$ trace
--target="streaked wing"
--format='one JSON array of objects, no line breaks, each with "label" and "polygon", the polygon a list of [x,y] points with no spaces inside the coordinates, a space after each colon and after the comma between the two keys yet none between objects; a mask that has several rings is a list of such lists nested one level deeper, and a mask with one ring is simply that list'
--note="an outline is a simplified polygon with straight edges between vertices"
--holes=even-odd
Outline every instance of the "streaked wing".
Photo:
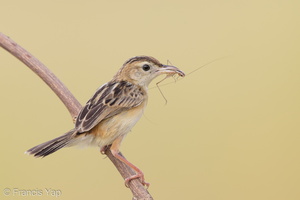
[{"label": "streaked wing", "polygon": [[108,118],[118,114],[121,112],[137,106],[143,102],[144,98],[144,91],[140,87],[133,84],[129,82],[123,81],[117,82],[110,82],[105,84],[99,88],[91,99],[87,103],[81,111],[78,116],[75,125],[77,130],[77,134],[83,133],[89,131],[99,123],[104,120]]}]

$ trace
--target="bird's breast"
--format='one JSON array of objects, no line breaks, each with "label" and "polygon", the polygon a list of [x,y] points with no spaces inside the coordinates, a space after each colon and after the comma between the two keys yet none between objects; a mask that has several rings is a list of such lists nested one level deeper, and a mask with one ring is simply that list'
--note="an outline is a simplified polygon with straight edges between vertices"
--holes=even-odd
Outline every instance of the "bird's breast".
[{"label": "bird's breast", "polygon": [[93,141],[96,145],[101,147],[112,144],[112,143],[117,137],[126,135],[129,132],[142,116],[147,103],[146,101],[140,105],[136,107],[122,112],[116,115],[101,122],[91,131],[91,135],[93,136]]}]

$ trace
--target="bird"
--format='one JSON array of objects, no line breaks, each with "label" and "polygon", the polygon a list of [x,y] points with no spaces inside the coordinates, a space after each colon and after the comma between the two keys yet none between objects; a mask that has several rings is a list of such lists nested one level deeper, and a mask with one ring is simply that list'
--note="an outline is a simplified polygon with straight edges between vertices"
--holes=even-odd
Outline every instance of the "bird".
[{"label": "bird", "polygon": [[37,157],[44,157],[49,155],[64,147],[79,145],[95,146],[100,148],[100,152],[104,154],[108,147],[113,156],[133,169],[136,174],[125,179],[125,184],[128,188],[129,181],[139,178],[144,186],[149,187],[149,183],[145,182],[144,174],[141,170],[126,159],[120,153],[120,146],[124,138],[142,116],[148,100],[148,87],[151,81],[160,75],[166,75],[166,78],[172,76],[176,75],[184,77],[185,73],[174,66],[161,64],[157,59],[149,56],[136,56],[127,60],[113,77],[112,80],[104,84],[98,88],[93,96],[88,100],[86,104],[81,110],[75,120],[75,127],[61,136],[36,146],[24,152]]}]

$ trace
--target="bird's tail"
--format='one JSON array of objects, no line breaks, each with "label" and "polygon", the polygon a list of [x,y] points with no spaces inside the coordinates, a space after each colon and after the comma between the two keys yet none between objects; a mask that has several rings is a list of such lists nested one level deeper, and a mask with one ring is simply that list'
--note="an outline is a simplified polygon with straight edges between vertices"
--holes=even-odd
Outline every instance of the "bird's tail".
[{"label": "bird's tail", "polygon": [[35,157],[44,157],[55,152],[60,149],[71,144],[72,140],[72,136],[75,131],[75,129],[73,129],[63,135],[51,140],[36,146],[30,149],[25,152],[27,154],[33,155]]}]

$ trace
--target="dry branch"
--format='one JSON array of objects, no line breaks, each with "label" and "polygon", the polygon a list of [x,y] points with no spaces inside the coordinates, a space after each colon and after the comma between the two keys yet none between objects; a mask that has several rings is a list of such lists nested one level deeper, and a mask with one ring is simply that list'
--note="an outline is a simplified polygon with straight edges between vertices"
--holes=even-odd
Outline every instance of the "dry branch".
[{"label": "dry branch", "polygon": [[[4,34],[0,33],[0,46],[9,52],[17,58],[27,66],[39,76],[52,90],[60,99],[64,104],[68,110],[72,117],[72,119],[77,116],[82,107],[80,103],[77,100],[61,81],[43,64],[37,59],[27,51],[12,40]],[[129,182],[129,187],[133,194],[133,199],[136,200],[151,200],[153,199],[147,190],[143,186],[139,180],[140,179],[135,179]],[[131,176],[136,173],[129,167],[114,157],[110,151],[111,150],[107,150],[106,154],[118,170],[124,179]]]}]

